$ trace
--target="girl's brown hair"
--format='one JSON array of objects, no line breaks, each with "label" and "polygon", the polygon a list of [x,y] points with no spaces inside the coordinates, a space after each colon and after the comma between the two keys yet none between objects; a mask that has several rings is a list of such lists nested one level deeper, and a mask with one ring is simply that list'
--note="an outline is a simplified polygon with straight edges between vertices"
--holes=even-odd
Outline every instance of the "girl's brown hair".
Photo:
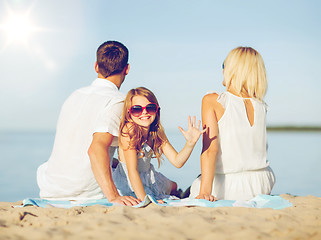
[{"label": "girl's brown hair", "polygon": [[[158,102],[155,96],[149,89],[142,87],[137,87],[139,88],[132,89],[128,92],[124,103],[123,112],[120,125],[119,135],[125,137],[129,136],[130,139],[129,148],[136,149],[137,153],[142,152],[142,147],[145,141],[144,142],[143,136],[142,127],[136,124],[132,119],[129,110],[132,105],[132,100],[134,96],[142,96],[152,103],[156,103],[159,106]],[[163,128],[160,122],[160,107],[156,114],[154,122],[150,126],[148,138],[152,143],[151,147],[158,161],[158,165],[160,165],[162,159],[161,155],[163,153],[161,149],[162,144],[168,141]]]}]

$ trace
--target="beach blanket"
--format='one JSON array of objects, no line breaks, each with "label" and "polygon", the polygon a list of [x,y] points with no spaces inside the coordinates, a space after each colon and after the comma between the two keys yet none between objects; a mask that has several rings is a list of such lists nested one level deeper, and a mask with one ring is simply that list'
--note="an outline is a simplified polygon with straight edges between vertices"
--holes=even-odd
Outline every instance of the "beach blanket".
[{"label": "beach blanket", "polygon": [[[190,198],[178,199],[170,199],[172,198],[163,199],[165,203],[162,204],[157,202],[157,200],[152,196],[146,195],[145,199],[137,205],[133,206],[135,208],[140,208],[145,207],[150,204],[155,204],[160,206],[171,207],[189,206],[212,207],[236,207],[259,208],[263,208],[282,209],[287,207],[291,207],[292,205],[289,201],[279,196],[263,195],[259,195],[252,199],[248,201],[221,200],[212,202],[202,199],[194,199]],[[107,207],[114,206],[121,206],[123,205],[111,203],[106,199],[79,201],[45,200],[47,199],[33,198],[28,198],[23,200],[23,204],[22,207],[31,205],[45,208],[48,207],[69,208],[77,206],[85,206],[102,205]]]}]

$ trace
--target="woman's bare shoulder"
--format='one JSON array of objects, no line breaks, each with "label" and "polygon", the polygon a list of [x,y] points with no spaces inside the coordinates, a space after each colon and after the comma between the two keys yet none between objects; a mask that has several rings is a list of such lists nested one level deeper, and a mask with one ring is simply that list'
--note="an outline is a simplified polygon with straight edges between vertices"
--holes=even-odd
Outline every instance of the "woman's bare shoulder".
[{"label": "woman's bare shoulder", "polygon": [[202,105],[202,109],[203,113],[209,113],[213,111],[214,111],[216,115],[217,121],[223,116],[225,110],[220,100],[222,96],[222,94],[216,93],[212,93],[205,95],[203,98]]},{"label": "woman's bare shoulder", "polygon": [[202,99],[203,104],[209,104],[213,105],[214,104],[216,105],[218,103],[217,100],[219,96],[219,94],[217,93],[208,93],[210,94],[206,94],[203,98],[203,101]]}]

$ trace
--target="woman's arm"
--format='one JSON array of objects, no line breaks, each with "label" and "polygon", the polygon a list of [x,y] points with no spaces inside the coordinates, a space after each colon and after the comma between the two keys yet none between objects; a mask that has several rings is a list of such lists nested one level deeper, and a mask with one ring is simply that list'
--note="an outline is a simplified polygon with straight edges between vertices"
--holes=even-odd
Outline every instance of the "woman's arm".
[{"label": "woman's arm", "polygon": [[191,119],[189,115],[188,120],[188,130],[184,131],[180,126],[179,129],[182,133],[186,139],[186,143],[182,150],[178,153],[176,151],[173,147],[168,141],[163,144],[162,146],[162,150],[167,159],[172,163],[175,167],[180,168],[185,164],[191,154],[194,147],[199,138],[205,131],[205,129],[203,130],[199,130],[200,124],[200,120],[197,125],[196,127],[195,125],[196,119],[195,115],[193,118],[193,122],[191,122]]},{"label": "woman's arm", "polygon": [[123,137],[125,136],[120,136],[119,139],[120,144],[120,148],[122,149],[126,164],[128,172],[128,176],[135,193],[137,198],[142,202],[145,198],[146,194],[139,174],[138,169],[138,162],[136,149],[132,149],[129,144],[130,140],[129,136]]},{"label": "woman's arm", "polygon": [[216,199],[211,194],[216,165],[216,158],[218,150],[218,126],[216,112],[217,108],[222,108],[217,101],[217,94],[205,95],[202,101],[202,116],[203,128],[206,128],[207,130],[203,135],[203,144],[201,158],[201,178],[200,193],[196,198],[201,199],[199,198],[213,201]]}]

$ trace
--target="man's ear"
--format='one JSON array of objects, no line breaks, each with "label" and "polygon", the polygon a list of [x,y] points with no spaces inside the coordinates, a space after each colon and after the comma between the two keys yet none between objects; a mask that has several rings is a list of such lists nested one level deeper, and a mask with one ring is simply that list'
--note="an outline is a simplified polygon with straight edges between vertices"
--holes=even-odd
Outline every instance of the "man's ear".
[{"label": "man's ear", "polygon": [[129,72],[130,66],[128,63],[126,67],[125,66],[125,71],[124,72],[126,76]]},{"label": "man's ear", "polygon": [[99,69],[97,61],[95,63],[95,69],[96,73],[99,73]]}]

